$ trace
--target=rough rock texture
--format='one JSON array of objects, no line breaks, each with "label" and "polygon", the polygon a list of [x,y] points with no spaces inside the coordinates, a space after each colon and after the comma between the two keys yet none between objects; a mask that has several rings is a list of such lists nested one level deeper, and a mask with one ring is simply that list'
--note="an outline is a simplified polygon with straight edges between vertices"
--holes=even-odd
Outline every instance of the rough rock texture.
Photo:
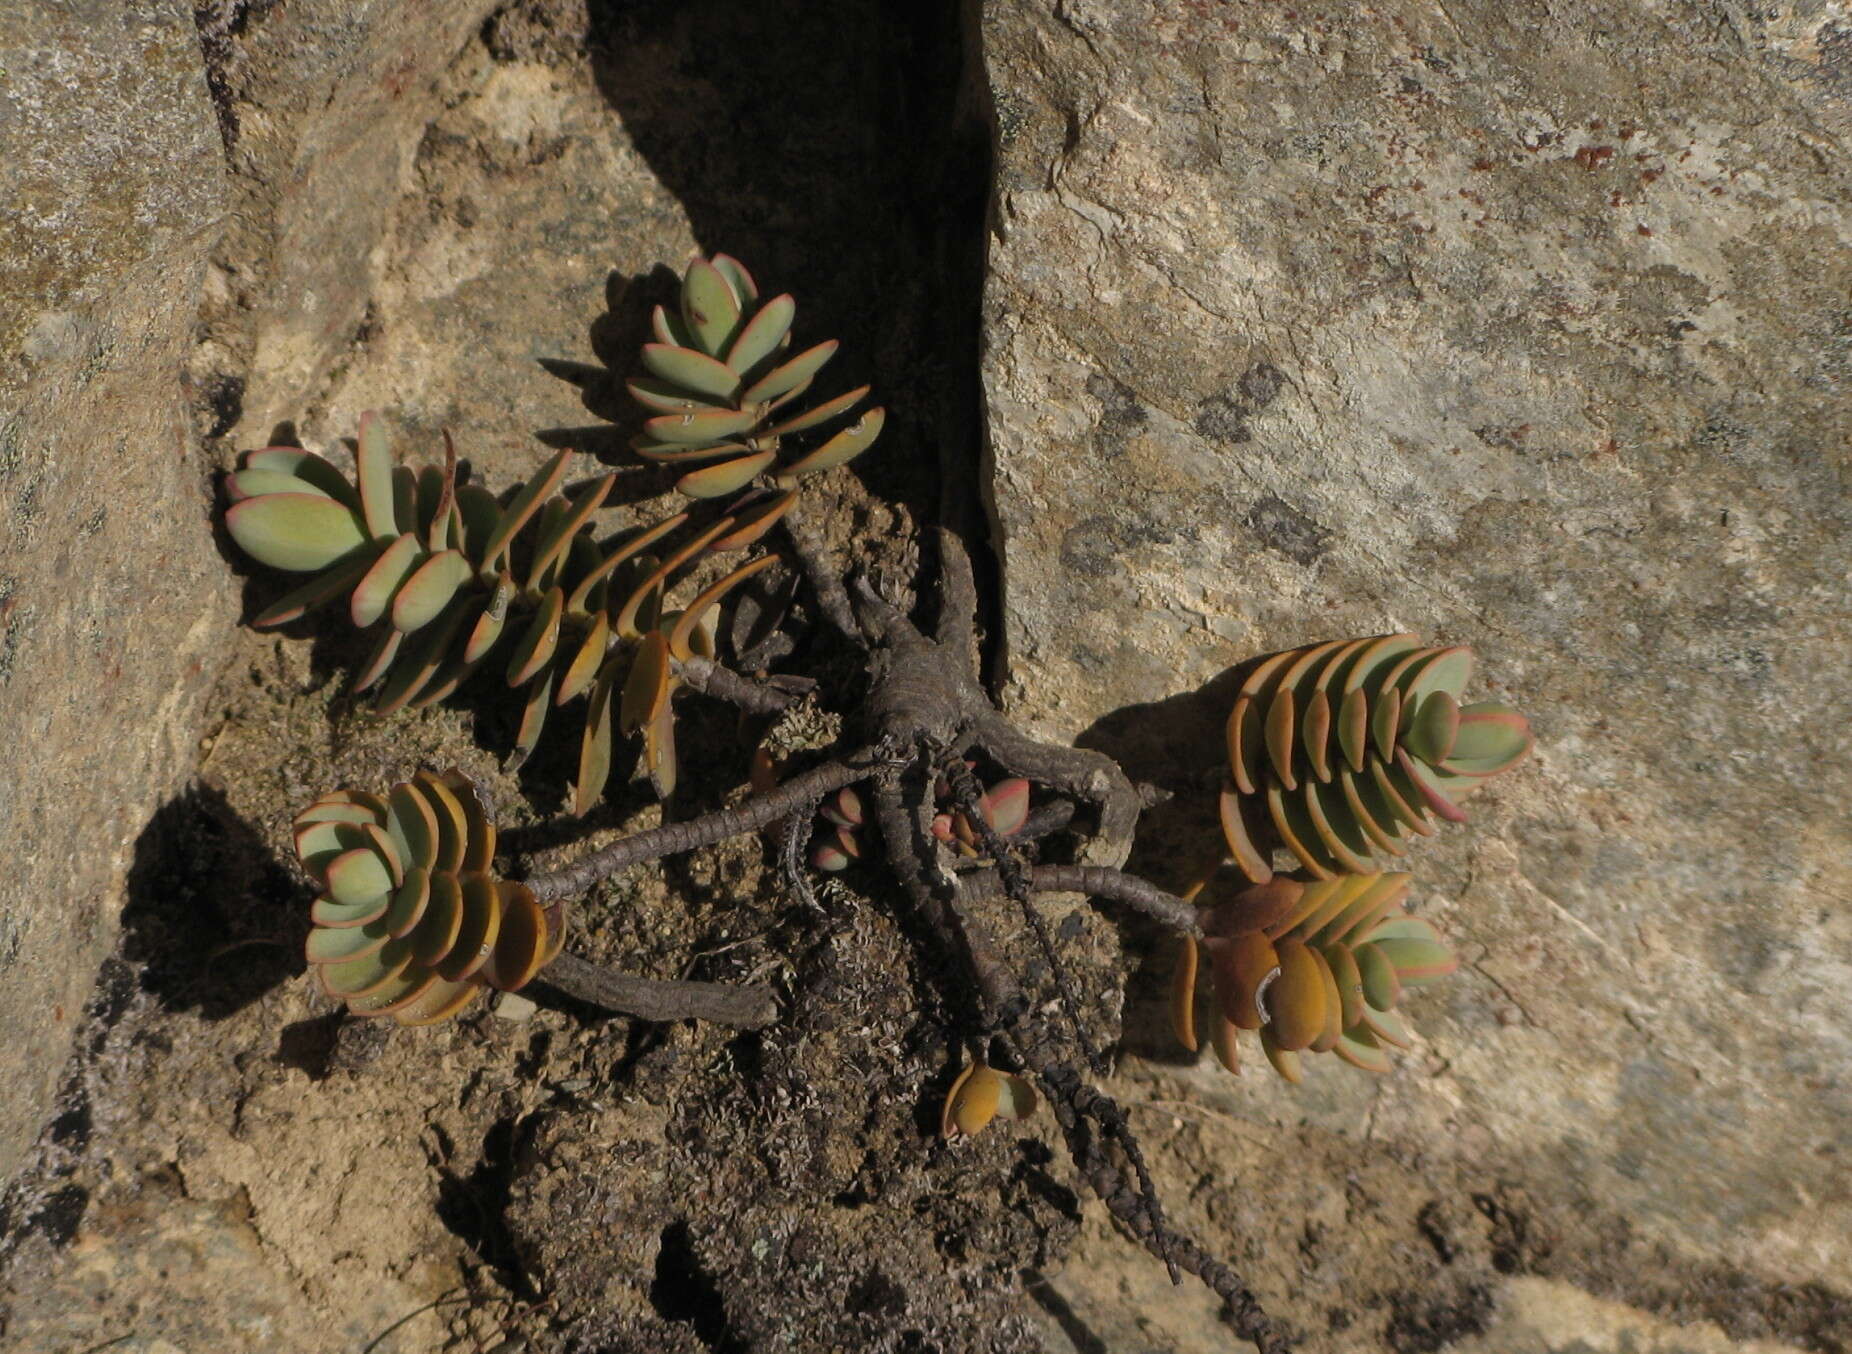
[{"label": "rough rock texture", "polygon": [[[1493,679],[1538,715],[1544,750],[1419,859],[1423,904],[1464,940],[1470,970],[1416,1004],[1425,1046],[1384,1083],[1321,1067],[1304,1090],[1203,1072],[1164,1048],[1149,974],[1133,975],[1120,1092],[1172,1213],[1250,1275],[1311,1351],[1827,1351],[1852,1348],[1836,1146],[1844,1129],[1841,896],[1833,673],[1829,610],[1844,594],[1828,469],[1832,369],[1793,335],[1845,291],[1838,228],[1839,33],[1818,14],[1713,23],[1583,5],[1537,34],[1500,12],[1382,11],[1187,4],[1141,10],[1070,2],[994,9],[985,22],[1001,156],[991,387],[1018,708],[1185,789],[1215,732],[1192,688],[1247,651],[1396,622],[1478,645]],[[583,824],[554,823],[573,769],[574,708],[517,776],[497,770],[516,721],[493,672],[442,708],[375,721],[345,691],[368,642],[328,615],[275,634],[233,631],[208,700],[193,783],[110,838],[133,843],[118,952],[102,964],[39,1146],[0,1199],[0,1340],[8,1349],[594,1351],[643,1349],[1210,1350],[1229,1344],[1206,1292],[1176,1289],[1083,1198],[1046,1116],[947,1147],[933,1129],[965,1037],[883,890],[795,904],[750,839],[610,882],[578,908],[574,950],[645,973],[775,982],[790,1014],[762,1033],[641,1025],[556,1007],[394,1035],[338,1016],[301,972],[308,891],[289,861],[288,818],[316,790],[454,762],[492,787],[512,858],[540,866],[655,819],[645,794],[620,791]],[[800,330],[842,337],[839,379],[874,379],[895,413],[879,446],[817,496],[826,541],[889,575],[907,566],[906,529],[969,496],[983,165],[959,122],[958,49],[944,12],[871,0],[348,4],[206,5],[185,79],[205,86],[231,179],[200,305],[173,303],[194,401],[173,416],[217,464],[280,433],[331,449],[376,405],[419,460],[446,427],[496,488],[562,444],[629,466],[615,388],[670,268],[695,247],[731,249],[801,299]],[[1083,911],[1058,926],[1097,1037],[1118,1030],[1122,934],[1135,961],[1152,937]],[[681,812],[720,801],[739,782],[743,732],[731,713],[690,701]],[[1188,797],[1153,816],[1145,863],[1159,874],[1198,848]],[[629,471],[608,521],[665,507],[661,477]],[[1439,216],[1440,176],[1451,163],[1487,225]],[[850,665],[810,638],[800,662],[843,695]],[[172,501],[204,540],[203,457]],[[245,615],[289,585],[239,563]],[[1649,246],[1696,284],[1632,267]],[[132,650],[141,663],[171,663],[161,634]],[[125,391],[118,418],[158,406]]]},{"label": "rough rock texture", "polygon": [[0,1177],[10,1175],[45,1115],[85,996],[112,939],[131,842],[192,757],[197,710],[216,672],[215,650],[230,631],[232,590],[206,530],[205,461],[192,425],[183,375],[206,262],[228,200],[222,155],[190,8],[177,2],[124,7],[108,4],[11,6],[0,42],[0,418],[0,900]]},{"label": "rough rock texture", "polygon": [[[1216,1181],[1185,1212],[1245,1182],[1268,1182],[1265,1214],[1246,1204],[1207,1218],[1282,1310],[1318,1339],[1422,1348],[1365,1262],[1423,1242],[1418,1210],[1516,1190],[1556,1272],[1607,1295],[1664,1309],[1682,1266],[1737,1289],[1750,1326],[1812,1348],[1844,1348],[1852,1254],[1852,1048],[1841,995],[1852,970],[1846,583],[1852,540],[1844,409],[1852,381],[1852,213],[1844,139],[1852,29],[1837,5],[1746,11],[1704,4],[1224,5],[1067,0],[987,5],[982,26],[1000,148],[984,368],[1005,579],[1009,690],[1017,713],[1106,749],[1200,803],[1229,695],[1202,686],[1240,658],[1313,640],[1406,629],[1478,650],[1476,691],[1513,700],[1534,717],[1538,755],[1474,800],[1473,821],[1415,852],[1418,903],[1460,942],[1463,972],[1413,1006],[1425,1044],[1381,1082],[1325,1059],[1304,1088],[1175,1063],[1155,1028],[1129,1035],[1163,1060],[1129,1066],[1127,1089],[1196,1107],[1151,1131],[1171,1170]],[[1175,878],[1197,860],[1214,828],[1177,810],[1140,857]],[[1826,1283],[1827,1319],[1777,1317],[1783,1284]]]},{"label": "rough rock texture", "polygon": [[[345,688],[371,643],[332,613],[272,635],[237,629],[211,700],[197,777],[140,830],[119,955],[106,963],[31,1167],[0,1198],[0,1343],[37,1353],[106,1345],[351,1354],[358,1349],[832,1347],[895,1341],[1016,1351],[1038,1346],[1016,1277],[1022,1264],[1051,1264],[1074,1234],[1071,1196],[1046,1176],[1047,1149],[1003,1135],[947,1153],[931,1125],[961,1055],[943,1011],[911,977],[918,956],[884,905],[844,898],[826,918],[793,902],[766,872],[757,838],[614,882],[577,906],[573,949],[644,973],[771,981],[790,994],[791,1017],[758,1036],[696,1026],[652,1027],[549,1008],[520,1025],[485,1012],[422,1035],[340,1020],[302,970],[308,891],[292,868],[288,818],[319,788],[386,782],[421,764],[461,764],[505,807],[509,851],[529,862],[651,822],[656,807],[622,782],[589,821],[533,830],[563,805],[582,707],[566,708],[519,777],[497,771],[517,720],[496,672],[441,709],[378,721]],[[217,458],[289,433],[340,458],[361,409],[382,407],[407,458],[433,456],[447,426],[483,481],[501,489],[563,443],[628,470],[600,530],[667,509],[669,483],[622,450],[638,418],[616,394],[668,275],[694,248],[730,249],[800,300],[799,333],[843,338],[835,380],[876,379],[896,412],[875,455],[816,494],[816,524],[831,548],[897,575],[907,566],[909,507],[971,494],[968,472],[942,484],[938,464],[971,465],[976,359],[944,338],[954,307],[972,333],[985,180],[950,161],[985,142],[951,143],[957,31],[874,0],[845,0],[792,15],[750,0],[594,7],[542,0],[497,11],[386,106],[366,102],[379,55],[418,10],[343,27],[333,6],[230,7],[202,17],[208,67],[233,144],[237,219],[219,247],[191,367],[208,401]],[[719,801],[744,775],[743,731],[731,713],[695,700],[683,714],[684,812]],[[291,585],[235,559],[248,616]],[[367,138],[396,169],[377,176],[362,156],[331,179],[323,164]],[[898,159],[890,146],[930,129],[927,153]],[[343,130],[328,124],[350,100],[371,111]],[[809,62],[828,74],[794,82],[785,73]],[[940,256],[955,215],[959,258]]]}]

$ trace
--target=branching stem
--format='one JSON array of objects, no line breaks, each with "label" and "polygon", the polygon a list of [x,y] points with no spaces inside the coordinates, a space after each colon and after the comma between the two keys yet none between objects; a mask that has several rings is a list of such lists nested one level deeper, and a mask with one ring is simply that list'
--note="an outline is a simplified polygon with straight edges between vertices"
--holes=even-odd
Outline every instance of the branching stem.
[{"label": "branching stem", "polygon": [[557,871],[524,881],[537,900],[543,903],[581,895],[596,883],[633,865],[703,847],[760,828],[816,802],[834,790],[864,778],[882,761],[876,749],[864,748],[844,758],[836,759],[797,776],[765,794],[752,797],[738,805],[683,822],[667,824],[628,836]]},{"label": "branching stem", "polygon": [[609,970],[570,953],[561,953],[533,980],[537,984],[601,1009],[653,1021],[672,1021],[692,1018],[735,1028],[756,1029],[771,1023],[778,1016],[774,991],[767,986],[685,981],[664,981]]},{"label": "branching stem", "polygon": [[[1035,893],[1073,892],[1123,903],[1145,913],[1168,928],[1194,937],[1202,935],[1196,908],[1185,900],[1164,892],[1137,877],[1106,867],[1041,865],[1030,868],[1030,881]],[[994,870],[972,872],[959,877],[959,894],[963,901],[980,901],[1001,896],[1006,892],[1001,876]]]},{"label": "branching stem", "polygon": [[677,663],[679,675],[692,689],[734,705],[750,714],[778,714],[803,699],[804,691],[791,689],[796,684],[792,679],[760,681],[749,678],[709,659],[693,657]]}]

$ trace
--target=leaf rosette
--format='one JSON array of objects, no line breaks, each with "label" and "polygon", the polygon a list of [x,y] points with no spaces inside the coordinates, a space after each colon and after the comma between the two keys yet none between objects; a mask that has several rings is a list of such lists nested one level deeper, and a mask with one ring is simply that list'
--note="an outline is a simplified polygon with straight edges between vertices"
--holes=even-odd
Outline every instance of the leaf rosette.
[{"label": "leaf rosette", "polygon": [[1499,701],[1461,705],[1460,697],[1475,668],[1470,648],[1424,648],[1412,634],[1395,634],[1312,645],[1255,660],[1240,688],[1226,724],[1229,777],[1221,794],[1221,821],[1232,859],[1253,882],[1271,878],[1270,849],[1277,842],[1317,879],[1369,871],[1377,855],[1402,856],[1413,837],[1433,834],[1436,820],[1465,822],[1461,801],[1491,777],[1515,765],[1530,750],[1532,738],[1526,717]]},{"label": "leaf rosette", "polygon": [[383,796],[346,788],[321,796],[295,818],[295,845],[303,868],[323,891],[313,904],[305,954],[323,989],[358,1016],[391,1017],[403,1025],[434,1024],[460,1012],[487,988],[517,991],[559,953],[565,936],[564,904],[541,906],[524,884],[499,879],[492,868],[497,834],[474,783],[455,769],[439,774],[421,771]]},{"label": "leaf rosette", "polygon": [[533,477],[500,500],[479,485],[459,481],[456,453],[447,436],[445,464],[416,471],[394,463],[383,422],[371,412],[361,417],[352,482],[330,462],[304,449],[276,447],[249,452],[228,483],[227,528],[240,547],[261,564],[316,576],[254,619],[259,628],[289,623],[317,605],[343,598],[354,625],[377,632],[377,643],[355,679],[358,691],[378,687],[376,713],[423,708],[447,697],[482,664],[500,658],[509,684],[527,695],[510,767],[532,754],[552,708],[587,694],[589,711],[574,809],[582,814],[601,793],[613,758],[611,709],[616,693],[627,693],[618,729],[643,735],[644,766],[662,797],[673,791],[672,660],[713,655],[714,610],[736,586],[776,561],[768,554],[732,569],[681,609],[668,606],[669,591],[709,554],[743,551],[756,543],[784,512],[774,495],[748,496],[717,520],[695,525],[686,511],[598,542],[591,528],[617,477],[606,473],[568,492],[564,487],[572,452],[560,451]]},{"label": "leaf rosette", "polygon": [[[1201,908],[1203,939],[1184,938],[1171,977],[1171,1017],[1176,1038],[1191,1051],[1198,1049],[1202,1014],[1217,1058],[1230,1073],[1239,1073],[1238,1032],[1256,1031],[1264,1054],[1278,1073],[1293,1083],[1302,1081],[1304,1055],[1330,1052],[1354,1066],[1380,1074],[1389,1070],[1389,1049],[1412,1047],[1413,1036],[1397,1008],[1404,992],[1455,972],[1458,958],[1432,923],[1403,909],[1411,877],[1404,873],[1370,872],[1319,879],[1280,875]],[[1198,980],[1205,966],[1211,978],[1207,1012],[1199,1012]]]},{"label": "leaf rosette", "polygon": [[789,510],[801,480],[853,460],[874,442],[884,427],[885,409],[875,406],[826,436],[823,431],[852,414],[871,390],[865,385],[801,410],[796,407],[840,345],[831,339],[789,354],[796,303],[787,293],[761,301],[756,281],[736,259],[719,254],[691,260],[683,276],[677,308],[655,307],[651,318],[654,341],[641,349],[644,373],[628,382],[629,393],[650,415],[632,446],[645,459],[683,471],[675,487],[694,498],[724,497],[765,476],[775,487],[778,513]]}]

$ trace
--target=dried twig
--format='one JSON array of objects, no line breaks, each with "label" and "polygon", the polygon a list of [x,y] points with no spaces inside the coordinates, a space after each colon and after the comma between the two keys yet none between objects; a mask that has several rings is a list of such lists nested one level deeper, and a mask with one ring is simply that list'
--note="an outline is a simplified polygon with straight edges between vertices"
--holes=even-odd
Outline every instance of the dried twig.
[{"label": "dried twig", "polygon": [[881,760],[877,750],[867,747],[847,757],[831,761],[798,776],[766,794],[755,796],[732,808],[637,833],[585,857],[559,871],[530,878],[525,883],[540,903],[581,895],[594,884],[630,866],[709,845],[762,828],[844,786],[866,777]]},{"label": "dried twig", "polygon": [[652,1021],[670,1021],[692,1018],[736,1028],[757,1029],[770,1023],[778,1016],[775,995],[769,986],[658,980],[611,971],[570,953],[561,953],[544,968],[534,984],[603,1009]]}]

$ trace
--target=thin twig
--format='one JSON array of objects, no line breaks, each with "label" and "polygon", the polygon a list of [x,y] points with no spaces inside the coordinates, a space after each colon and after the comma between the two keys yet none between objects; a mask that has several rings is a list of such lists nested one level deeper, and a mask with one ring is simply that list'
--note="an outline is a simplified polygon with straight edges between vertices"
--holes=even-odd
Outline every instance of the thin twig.
[{"label": "thin twig", "polygon": [[663,981],[609,970],[569,953],[561,953],[533,980],[566,996],[606,1010],[654,1021],[673,1021],[692,1018],[736,1028],[755,1029],[770,1023],[778,1016],[775,993],[767,986],[687,981]]},{"label": "thin twig", "polygon": [[[954,888],[927,865],[934,847],[930,831],[930,808],[924,783],[918,785],[911,810],[903,786],[900,767],[886,767],[874,777],[875,822],[882,836],[888,858],[911,902],[947,951],[964,962],[976,985],[983,1019],[992,1026],[1013,1022],[1028,1006],[1016,980],[982,932],[954,907]],[[915,780],[928,781],[930,774],[915,767]]]},{"label": "thin twig", "polygon": [[[726,701],[751,714],[777,714],[799,702],[806,692],[790,689],[801,682],[801,678],[789,683],[776,680],[760,681],[746,677],[714,661],[696,656],[676,663],[680,677],[690,688],[712,697]],[[805,691],[816,684],[809,681]]]},{"label": "thin twig", "polygon": [[1292,1345],[1267,1316],[1254,1295],[1230,1267],[1208,1253],[1190,1237],[1153,1220],[1153,1200],[1137,1191],[1099,1148],[1087,1130],[1087,1122],[1101,1122],[1101,1108],[1111,1099],[1091,1090],[1071,1067],[1048,1058],[1044,1047],[1023,1038],[1015,1049],[1019,1063],[1034,1073],[1043,1086],[1071,1154],[1090,1188],[1102,1199],[1109,1211],[1144,1245],[1200,1279],[1226,1303],[1225,1319],[1239,1337],[1255,1344],[1263,1354],[1289,1354]]},{"label": "thin twig", "polygon": [[996,864],[996,873],[1007,895],[1015,900],[1037,941],[1076,1044],[1095,1073],[1103,1075],[1107,1067],[1087,1035],[1063,965],[1059,959],[1046,925],[1033,902],[1033,886],[1027,869],[1014,848],[985,817],[981,793],[971,769],[960,756],[946,760],[942,773],[966,821]]},{"label": "thin twig", "polygon": [[802,851],[810,836],[809,829],[821,801],[814,801],[776,823],[778,856],[781,872],[788,888],[796,899],[812,911],[822,911],[812,887]]},{"label": "thin twig", "polygon": [[867,647],[867,641],[856,621],[855,614],[840,577],[823,557],[821,546],[807,524],[795,512],[784,516],[782,524],[793,551],[814,591],[824,617],[840,632],[859,647]]},{"label": "thin twig", "polygon": [[631,835],[562,869],[524,881],[537,900],[545,902],[581,895],[599,881],[632,865],[713,844],[733,836],[755,831],[816,801],[831,792],[868,776],[882,760],[875,748],[864,748],[844,758],[829,761],[737,806]]},{"label": "thin twig", "polygon": [[[1167,893],[1137,877],[1112,868],[1090,866],[1038,865],[1028,871],[1034,892],[1073,892],[1124,903],[1142,912],[1172,930],[1198,937],[1202,934],[1195,907],[1183,899]],[[1003,878],[994,869],[960,876],[959,893],[963,901],[981,901],[1005,895]]]}]

